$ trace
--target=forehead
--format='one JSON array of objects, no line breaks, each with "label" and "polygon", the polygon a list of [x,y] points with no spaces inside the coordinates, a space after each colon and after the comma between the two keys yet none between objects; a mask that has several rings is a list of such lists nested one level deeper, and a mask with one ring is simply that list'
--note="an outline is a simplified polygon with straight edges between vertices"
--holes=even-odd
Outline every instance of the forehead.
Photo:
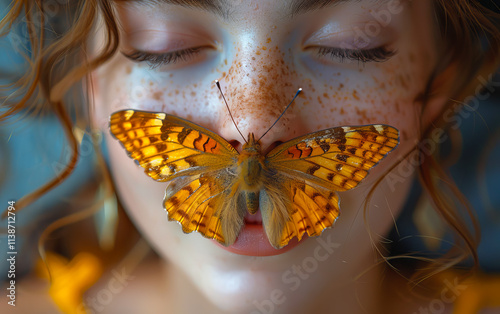
[{"label": "forehead", "polygon": [[[115,0],[115,2],[124,3],[132,3],[142,5],[164,5],[179,6],[211,12],[227,20],[237,5],[254,3],[254,1],[232,0]],[[289,16],[293,16],[298,14],[302,14],[307,12],[345,3],[356,3],[369,2],[375,4],[379,4],[391,2],[397,2],[397,5],[406,0],[373,0],[369,1],[355,0],[264,0],[257,3],[266,3],[273,5],[273,6],[277,4],[285,9],[285,14]]]}]

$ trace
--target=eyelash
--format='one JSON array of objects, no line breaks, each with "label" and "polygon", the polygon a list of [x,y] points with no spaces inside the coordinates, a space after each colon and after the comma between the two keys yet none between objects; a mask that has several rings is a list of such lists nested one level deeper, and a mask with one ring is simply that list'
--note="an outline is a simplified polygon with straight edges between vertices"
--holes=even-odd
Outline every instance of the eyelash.
[{"label": "eyelash", "polygon": [[[366,50],[346,49],[333,47],[320,47],[317,52],[319,56],[326,56],[332,59],[340,59],[341,63],[346,62],[343,60],[349,60],[358,61],[363,63],[368,62],[384,62],[391,58],[397,51],[388,50],[384,47],[380,47]],[[129,54],[124,53],[125,56],[130,59],[137,62],[147,62],[152,70],[163,65],[172,64],[181,61],[187,61],[196,55],[201,52],[202,47],[195,47],[171,52],[158,54],[152,53],[148,53],[140,51],[136,51]]]},{"label": "eyelash", "polygon": [[345,62],[346,58],[348,60],[358,61],[363,63],[368,62],[384,62],[388,60],[395,55],[396,51],[388,49],[384,47],[380,47],[371,49],[363,50],[351,49],[347,49],[332,47],[320,47],[317,52],[319,56],[326,56],[332,59],[340,60],[341,63]]},{"label": "eyelash", "polygon": [[139,62],[147,62],[151,69],[154,69],[160,66],[164,65],[171,64],[181,61],[187,61],[196,55],[201,52],[202,47],[195,47],[171,52],[158,54],[154,53],[148,53],[140,51],[136,51],[129,54],[123,53],[126,57],[134,61]]}]

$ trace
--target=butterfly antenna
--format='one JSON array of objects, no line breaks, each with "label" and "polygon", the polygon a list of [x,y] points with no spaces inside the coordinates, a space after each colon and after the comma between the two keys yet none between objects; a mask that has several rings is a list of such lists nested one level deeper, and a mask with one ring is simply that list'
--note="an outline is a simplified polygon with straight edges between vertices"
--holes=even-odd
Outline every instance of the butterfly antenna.
[{"label": "butterfly antenna", "polygon": [[242,137],[245,142],[246,144],[247,142],[247,141],[237,126],[233,117],[231,113],[230,109],[223,93],[221,89],[220,84],[218,80],[215,80],[215,82],[222,96],[229,113],[230,116],[232,120],[234,125],[239,133]]},{"label": "butterfly antenna", "polygon": [[302,88],[299,88],[292,100],[287,106],[282,113],[277,119],[271,126],[259,139],[259,141],[269,132],[285,113],[289,107],[290,107],[293,102],[297,97],[302,90]]}]

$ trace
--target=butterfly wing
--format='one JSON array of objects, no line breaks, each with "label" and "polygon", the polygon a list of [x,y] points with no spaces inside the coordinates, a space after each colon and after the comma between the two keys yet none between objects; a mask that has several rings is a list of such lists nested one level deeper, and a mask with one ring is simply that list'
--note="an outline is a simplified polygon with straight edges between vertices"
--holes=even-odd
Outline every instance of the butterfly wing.
[{"label": "butterfly wing", "polygon": [[[264,226],[273,246],[281,247],[287,244],[289,240],[296,236],[300,240],[306,231],[310,237],[318,235],[326,228],[331,227],[339,215],[339,199],[336,191],[344,191],[354,188],[367,176],[369,169],[373,167],[399,144],[399,133],[397,129],[386,125],[370,125],[364,126],[339,127],[325,130],[299,137],[280,145],[266,155],[266,165],[268,169],[272,169],[272,180],[280,183],[288,195],[279,195],[273,192],[273,187],[267,195],[268,201],[260,204],[263,217],[282,216],[290,217],[285,221],[268,221],[269,226]],[[288,203],[288,215],[279,215],[273,213],[275,204]],[[284,208],[277,211],[283,212]]]},{"label": "butterfly wing", "polygon": [[226,238],[223,232],[220,218],[216,213],[222,199],[224,182],[217,179],[214,180],[213,174],[209,174],[204,176],[196,175],[181,177],[175,179],[167,186],[163,204],[165,209],[168,213],[168,219],[178,221],[181,225],[184,233],[190,233],[195,230],[208,238],[217,240],[221,243],[226,243]]},{"label": "butterfly wing", "polygon": [[225,239],[223,230],[225,229],[237,234],[241,225],[234,224],[230,227],[221,223],[221,208],[226,208],[224,200],[227,200],[230,188],[236,180],[235,170],[238,153],[230,144],[221,137],[191,122],[168,114],[129,110],[114,112],[110,119],[110,131],[120,142],[137,164],[144,168],[145,173],[156,181],[169,182],[166,191],[164,201],[164,207],[168,214],[168,219],[178,221],[182,226],[184,232],[199,231],[204,237],[212,238],[226,245],[231,244]]},{"label": "butterfly wing", "polygon": [[175,178],[181,176],[200,174],[210,171],[227,168],[236,162],[238,153],[226,140],[200,126],[186,120],[168,114],[129,110],[124,110],[113,113],[110,119],[110,131],[121,143],[131,157],[144,169],[146,174],[155,180],[162,182],[170,181]]},{"label": "butterfly wing", "polygon": [[273,183],[273,188],[261,191],[260,204],[260,209],[262,214],[264,227],[268,238],[273,247],[277,249],[281,248],[287,245],[290,240],[296,236],[300,241],[306,231],[309,236],[317,236],[321,234],[324,229],[331,227],[339,215],[339,199],[337,193],[326,189],[311,182],[304,181],[281,175],[275,175],[275,179],[282,182],[283,190],[278,192],[276,188],[277,184]]}]

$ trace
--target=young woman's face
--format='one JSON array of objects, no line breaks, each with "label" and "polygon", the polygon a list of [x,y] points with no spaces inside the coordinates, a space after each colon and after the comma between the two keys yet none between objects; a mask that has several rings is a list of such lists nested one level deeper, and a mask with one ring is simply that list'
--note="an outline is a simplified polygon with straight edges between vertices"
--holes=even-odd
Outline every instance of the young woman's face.
[{"label": "young woman's face", "polygon": [[[223,1],[129,1],[117,2],[117,12],[121,29],[120,53],[92,74],[96,121],[106,135],[111,167],[120,198],[137,226],[158,252],[189,277],[205,296],[217,306],[228,311],[260,312],[266,306],[296,309],[327,288],[333,298],[353,283],[353,278],[371,266],[374,259],[370,235],[375,235],[374,241],[387,234],[404,201],[411,182],[411,172],[395,168],[375,190],[369,208],[370,234],[363,220],[364,199],[376,181],[401,159],[416,143],[422,118],[420,98],[436,61],[432,1],[299,1],[295,0]],[[379,164],[356,189],[341,193],[341,214],[333,229],[326,230],[319,238],[307,238],[292,249],[275,251],[273,256],[253,257],[233,253],[196,233],[185,235],[178,223],[168,222],[162,203],[166,185],[151,180],[108,132],[108,117],[117,110],[130,109],[164,112],[190,120],[218,134],[239,148],[244,141],[237,131],[214,83],[219,80],[237,126],[245,136],[252,131],[259,138],[275,121],[300,87],[304,90],[292,106],[262,140],[263,150],[301,135],[336,126],[383,124],[394,126],[400,133],[400,146]],[[104,36],[96,36],[95,48],[106,44]],[[240,248],[240,253],[256,252],[250,245]]]}]

